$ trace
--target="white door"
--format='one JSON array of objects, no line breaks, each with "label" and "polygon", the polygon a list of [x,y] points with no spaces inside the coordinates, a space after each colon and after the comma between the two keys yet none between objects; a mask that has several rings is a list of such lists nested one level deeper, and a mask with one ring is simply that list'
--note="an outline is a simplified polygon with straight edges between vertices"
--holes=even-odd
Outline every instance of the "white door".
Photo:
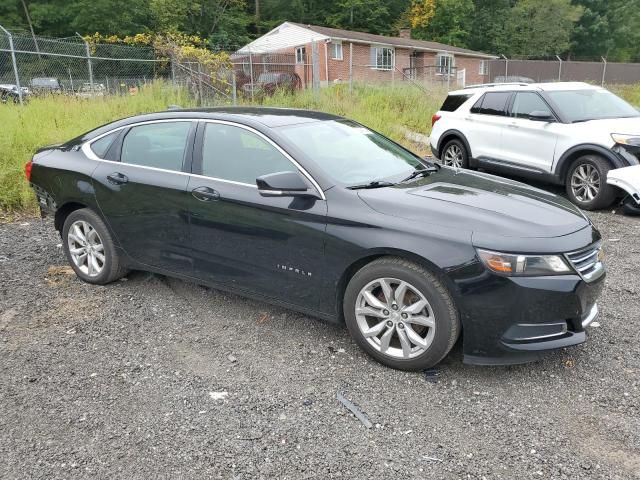
[{"label": "white door", "polygon": [[550,121],[530,120],[529,115],[533,112],[545,111],[551,113],[551,109],[539,94],[533,92],[517,92],[514,98],[507,127],[504,131],[502,143],[506,159],[523,167],[527,167],[546,172],[551,172],[558,135],[558,129],[562,127],[557,121]]},{"label": "white door", "polygon": [[502,137],[506,126],[511,120],[507,115],[507,104],[512,92],[487,92],[471,109],[469,114],[465,118],[465,127],[463,131],[467,138],[471,149],[471,154],[474,158],[482,160],[503,160]]}]

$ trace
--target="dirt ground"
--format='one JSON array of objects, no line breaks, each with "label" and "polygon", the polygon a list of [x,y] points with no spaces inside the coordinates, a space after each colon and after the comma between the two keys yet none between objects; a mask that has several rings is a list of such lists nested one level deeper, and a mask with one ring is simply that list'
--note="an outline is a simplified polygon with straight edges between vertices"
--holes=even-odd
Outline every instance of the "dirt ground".
[{"label": "dirt ground", "polygon": [[[432,376],[391,370],[372,361],[352,343],[346,329],[286,310],[175,280],[138,271],[109,286],[99,287],[81,283],[68,268],[51,221],[31,218],[0,226],[0,478],[213,478],[236,479],[273,478],[330,478],[539,479],[640,479],[640,219],[604,212],[590,215],[603,234],[609,276],[600,303],[601,319],[590,330],[587,344],[549,354],[538,363],[508,367],[475,367],[462,365],[459,344]],[[373,423],[369,430],[335,399],[343,391]]]}]

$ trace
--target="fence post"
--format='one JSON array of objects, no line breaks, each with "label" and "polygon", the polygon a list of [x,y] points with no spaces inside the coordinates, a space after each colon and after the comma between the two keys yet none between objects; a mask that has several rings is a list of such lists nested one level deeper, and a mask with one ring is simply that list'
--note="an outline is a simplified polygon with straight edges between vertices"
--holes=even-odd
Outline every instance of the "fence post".
[{"label": "fence post", "polygon": [[508,65],[509,59],[503,54],[501,54],[501,56],[505,61],[505,77],[504,82],[507,82],[508,80]]},{"label": "fence post", "polygon": [[561,58],[557,54],[556,56],[557,60],[558,58],[559,64],[558,81],[561,81],[562,73],[562,62],[563,62]]},{"label": "fence post", "polygon": [[19,100],[20,104],[23,105],[23,94],[20,82],[15,53],[12,36],[10,32],[8,32],[5,28],[0,25],[0,29],[5,33],[8,38],[9,46],[11,54],[13,68],[15,77]]},{"label": "fence post", "polygon": [[601,86],[604,86],[605,82],[607,65],[607,61],[606,58],[602,57],[601,58],[603,62],[603,70],[602,75]]},{"label": "fence post", "polygon": [[351,94],[353,87],[353,43],[350,43],[349,54],[349,91]]},{"label": "fence post", "polygon": [[249,49],[249,59],[250,75],[251,95],[251,100],[253,103],[254,99],[254,79],[253,68],[252,53]]},{"label": "fence post", "polygon": [[87,60],[89,79],[90,89],[91,87],[91,92],[93,92],[93,74],[91,58],[90,49],[89,43],[77,32],[76,31],[76,35],[81,39],[85,46],[85,48]]},{"label": "fence post", "polygon": [[233,106],[237,105],[237,99],[236,86],[237,88],[236,79],[236,73],[232,63],[232,94]]},{"label": "fence post", "polygon": [[317,42],[313,40],[312,45],[312,83],[314,91],[318,91],[320,86],[319,73],[320,68],[319,57],[319,50]]}]

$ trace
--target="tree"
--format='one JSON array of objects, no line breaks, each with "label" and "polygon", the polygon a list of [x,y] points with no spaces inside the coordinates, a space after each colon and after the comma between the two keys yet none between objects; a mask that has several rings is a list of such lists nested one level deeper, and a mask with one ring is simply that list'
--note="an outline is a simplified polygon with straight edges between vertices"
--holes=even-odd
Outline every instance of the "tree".
[{"label": "tree", "polygon": [[505,34],[497,46],[500,50],[496,53],[523,56],[548,56],[566,53],[571,47],[571,34],[574,26],[581,16],[584,9],[580,6],[572,5],[570,0],[518,0],[515,6],[510,10],[505,27]]},{"label": "tree", "polygon": [[490,53],[497,53],[501,49],[498,47],[504,44],[504,35],[506,24],[509,18],[509,13],[514,4],[514,0],[474,0],[475,10],[471,24],[471,29],[468,40],[468,47],[474,50]]},{"label": "tree", "polygon": [[[409,14],[411,24],[414,28],[413,34],[415,38],[430,40],[461,47],[468,47],[475,8],[473,0],[426,0],[418,2],[413,2]],[[436,9],[432,11],[432,3]]]},{"label": "tree", "polygon": [[247,6],[245,0],[150,0],[150,11],[158,30],[166,32],[180,32],[209,39],[213,46],[224,45],[240,45],[248,42],[247,27],[251,20],[247,11]]},{"label": "tree", "polygon": [[576,2],[584,8],[584,14],[576,26],[572,36],[573,47],[572,53],[577,56],[596,58],[603,56],[615,61],[640,60],[640,48],[638,47],[640,39],[640,0],[580,0]]}]

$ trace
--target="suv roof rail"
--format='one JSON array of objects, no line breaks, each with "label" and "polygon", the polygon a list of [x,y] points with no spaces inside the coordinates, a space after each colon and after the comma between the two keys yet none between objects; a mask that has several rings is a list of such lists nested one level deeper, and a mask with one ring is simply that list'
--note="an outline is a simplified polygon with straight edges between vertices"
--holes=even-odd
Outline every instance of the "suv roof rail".
[{"label": "suv roof rail", "polygon": [[505,82],[503,83],[493,83],[477,84],[466,86],[465,85],[464,89],[477,88],[485,87],[504,86],[512,85],[523,86],[527,86],[532,85],[531,83],[517,82]]}]

